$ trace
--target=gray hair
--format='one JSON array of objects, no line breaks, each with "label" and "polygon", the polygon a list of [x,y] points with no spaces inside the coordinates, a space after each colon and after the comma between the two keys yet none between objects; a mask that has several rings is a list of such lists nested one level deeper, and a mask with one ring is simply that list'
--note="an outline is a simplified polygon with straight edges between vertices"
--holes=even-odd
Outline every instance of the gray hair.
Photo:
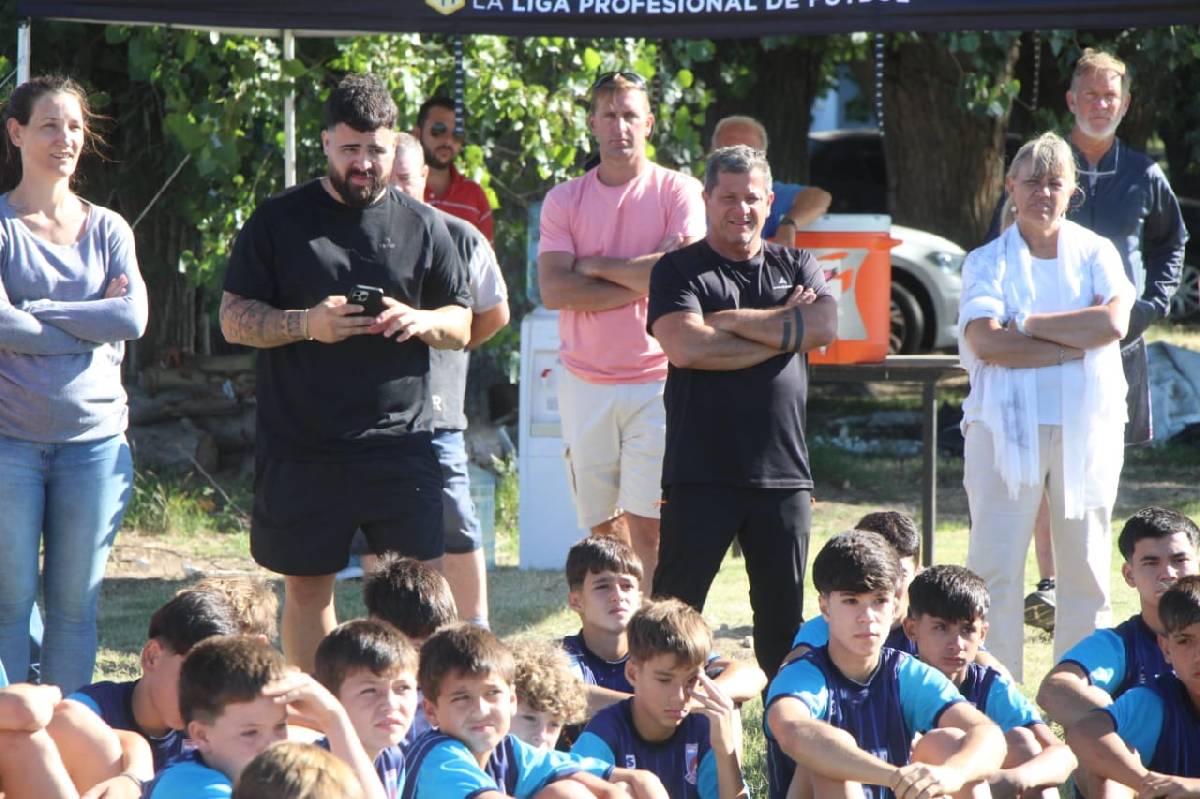
[{"label": "gray hair", "polygon": [[754,129],[759,136],[762,144],[762,152],[766,154],[768,147],[768,134],[762,123],[753,117],[742,115],[731,115],[721,119],[715,124],[710,143],[710,149],[714,147],[722,131],[727,127],[734,125],[742,125]]},{"label": "gray hair", "polygon": [[[1068,142],[1054,132],[1046,132],[1026,143],[1016,153],[1006,174],[1006,178],[1015,181],[1020,170],[1027,165],[1031,165],[1032,169],[1031,177],[1037,179],[1050,175],[1060,176],[1072,193],[1078,188],[1075,157]],[[1001,229],[1005,228],[1016,219],[1016,207],[1010,196],[1006,200]]]},{"label": "gray hair", "polygon": [[410,133],[404,131],[400,131],[396,133],[395,144],[395,156],[397,160],[409,155],[419,158],[423,164],[424,161],[424,150],[422,145],[419,140]]},{"label": "gray hair", "polygon": [[711,194],[717,185],[720,173],[748,174],[756,170],[760,171],[764,178],[765,190],[769,195],[772,185],[772,178],[770,168],[763,151],[753,149],[744,145],[735,145],[714,150],[708,157],[705,168],[705,191]]}]

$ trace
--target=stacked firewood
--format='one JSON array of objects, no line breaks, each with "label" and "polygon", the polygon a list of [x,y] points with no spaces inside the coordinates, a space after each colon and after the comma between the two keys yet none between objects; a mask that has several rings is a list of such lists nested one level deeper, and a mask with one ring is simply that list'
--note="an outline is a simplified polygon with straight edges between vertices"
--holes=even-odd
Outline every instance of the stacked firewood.
[{"label": "stacked firewood", "polygon": [[130,422],[129,435],[137,467],[163,472],[210,471],[223,467],[238,466],[248,459],[254,444],[254,353],[232,355],[186,356],[176,365],[145,368],[139,376],[138,385],[129,387]]}]

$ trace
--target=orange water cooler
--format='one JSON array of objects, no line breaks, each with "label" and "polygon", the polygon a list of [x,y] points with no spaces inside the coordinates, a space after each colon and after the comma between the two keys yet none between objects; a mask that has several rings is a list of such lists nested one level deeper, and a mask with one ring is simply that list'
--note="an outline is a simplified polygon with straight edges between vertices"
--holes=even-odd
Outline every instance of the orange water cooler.
[{"label": "orange water cooler", "polygon": [[838,320],[837,339],[827,347],[811,351],[808,356],[811,363],[857,363],[880,362],[887,355],[890,329],[891,249],[901,243],[890,236],[890,217],[886,215],[833,214],[824,216],[796,234],[796,246],[810,251],[824,269],[826,280],[838,302]]}]

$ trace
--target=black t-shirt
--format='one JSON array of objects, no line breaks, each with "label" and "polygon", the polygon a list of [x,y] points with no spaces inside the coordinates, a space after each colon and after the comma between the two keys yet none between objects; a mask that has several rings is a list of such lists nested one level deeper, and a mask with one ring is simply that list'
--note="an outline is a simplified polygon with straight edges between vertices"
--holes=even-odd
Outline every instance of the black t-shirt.
[{"label": "black t-shirt", "polygon": [[[812,488],[812,481],[804,435],[808,361],[804,355],[782,353],[753,367],[724,371],[679,368],[670,364],[665,390],[667,426],[662,481],[664,486],[680,483],[711,483],[764,488]],[[770,308],[782,305],[795,286],[806,285],[821,295],[829,294],[822,271],[810,252],[765,243],[759,254],[749,261],[734,262],[720,256],[704,240],[665,255],[653,268],[650,281],[648,329],[663,315],[681,311],[700,314],[742,308]]]},{"label": "black t-shirt", "polygon": [[[344,294],[355,284],[377,286],[392,298],[421,309],[470,304],[468,275],[437,212],[391,189],[380,202],[361,210],[336,202],[315,179],[261,203],[240,231],[231,258],[225,282],[226,291],[282,309],[307,309],[329,295]],[[257,447],[260,455],[283,459],[333,460],[403,451],[418,438],[428,448],[428,434],[432,429],[429,384],[429,347],[415,337],[399,344],[392,338],[365,334],[334,344],[307,341],[261,350],[257,360]]]}]

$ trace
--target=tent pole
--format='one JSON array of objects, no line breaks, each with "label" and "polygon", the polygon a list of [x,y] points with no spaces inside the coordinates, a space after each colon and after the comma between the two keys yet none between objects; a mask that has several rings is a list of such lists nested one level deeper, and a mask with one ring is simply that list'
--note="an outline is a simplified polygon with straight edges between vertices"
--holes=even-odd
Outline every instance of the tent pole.
[{"label": "tent pole", "polygon": [[18,85],[25,83],[30,79],[31,55],[31,21],[28,17],[18,22],[17,37],[17,73],[16,80]]},{"label": "tent pole", "polygon": [[[284,138],[285,152],[284,175],[285,187],[295,186],[296,180],[296,143],[295,120],[295,100],[296,94],[293,80],[292,85],[284,99]],[[295,56],[295,41],[294,32],[290,29],[284,29],[283,34],[283,54],[285,61],[293,60]]]}]

